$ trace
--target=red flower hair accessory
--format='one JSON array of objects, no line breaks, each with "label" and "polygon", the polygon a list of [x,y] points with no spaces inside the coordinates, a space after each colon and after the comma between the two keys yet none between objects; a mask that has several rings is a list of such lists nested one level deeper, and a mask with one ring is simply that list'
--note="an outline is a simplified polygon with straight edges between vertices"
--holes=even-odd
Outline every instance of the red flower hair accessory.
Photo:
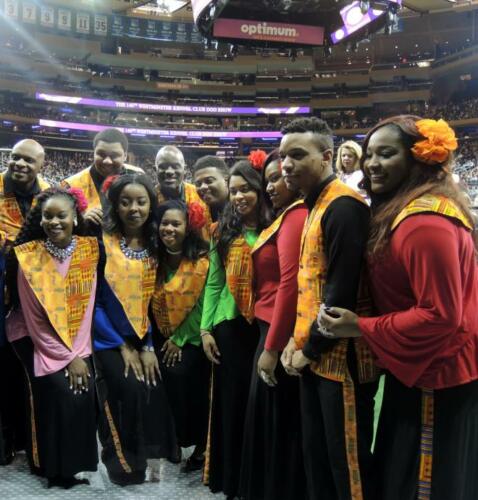
[{"label": "red flower hair accessory", "polygon": [[119,175],[110,175],[112,176],[108,176],[104,181],[101,190],[103,194],[106,194],[109,189],[114,182],[118,179]]},{"label": "red flower hair accessory", "polygon": [[207,221],[205,211],[203,206],[198,202],[191,202],[188,206],[188,226],[193,230],[198,231],[204,227]]},{"label": "red flower hair accessory", "polygon": [[262,171],[265,161],[267,157],[267,153],[265,151],[261,150],[255,150],[250,152],[248,159],[251,164],[255,170]]},{"label": "red flower hair accessory", "polygon": [[69,194],[75,198],[77,206],[79,212],[82,213],[88,208],[88,201],[85,195],[83,190],[80,188],[70,187],[67,191]]}]

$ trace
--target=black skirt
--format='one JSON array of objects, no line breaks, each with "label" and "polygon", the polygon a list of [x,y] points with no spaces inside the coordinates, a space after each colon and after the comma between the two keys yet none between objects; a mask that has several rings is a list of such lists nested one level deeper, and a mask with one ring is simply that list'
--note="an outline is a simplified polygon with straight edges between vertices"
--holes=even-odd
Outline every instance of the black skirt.
[{"label": "black skirt", "polygon": [[383,500],[415,500],[420,497],[432,500],[473,500],[478,498],[478,381],[455,387],[433,391],[433,407],[431,481],[431,490],[427,497],[427,484],[419,483],[421,450],[420,446],[422,430],[422,393],[420,389],[406,387],[388,373],[385,378],[384,396],[377,434],[374,458],[379,482],[379,490],[378,499]]},{"label": "black skirt", "polygon": [[98,429],[102,448],[101,458],[111,476],[126,478],[141,475],[146,469],[146,460],[172,456],[176,448],[175,427],[162,381],[156,378],[156,387],[137,380],[131,369],[128,374],[128,378],[124,377],[124,362],[119,349],[109,349],[95,352],[95,364],[97,372],[97,386],[99,398],[100,414]]},{"label": "black skirt", "polygon": [[[27,455],[32,472],[47,478],[69,478],[82,471],[97,471],[98,453],[96,434],[96,408],[94,378],[93,376],[88,380],[88,391],[75,395],[69,387],[69,380],[62,370],[56,373],[35,378],[33,371],[33,345],[31,339],[26,337],[12,343],[13,347],[25,368],[28,378],[29,401],[28,410],[28,431]],[[90,358],[84,359],[93,375],[92,366]]]},{"label": "black skirt", "polygon": [[212,400],[209,426],[208,451],[206,459],[205,480],[212,492],[222,492],[226,495],[232,497],[237,495],[240,473],[244,426],[253,360],[258,340],[258,328],[256,322],[251,325],[241,316],[233,320],[225,321],[216,326],[214,330],[214,335],[220,354],[220,364],[213,367],[212,390]]},{"label": "black skirt", "polygon": [[257,374],[257,362],[263,350],[270,324],[258,320],[261,335],[253,363],[250,390],[245,425],[239,497],[248,500],[303,500],[305,496],[305,471],[302,457],[301,424],[299,390],[299,378],[287,376],[279,360],[275,371],[278,383],[276,387],[269,387]]},{"label": "black skirt", "polygon": [[210,364],[205,355],[201,346],[198,347],[187,343],[182,349],[182,360],[173,367],[168,367],[160,361],[160,368],[169,403],[174,417],[177,438],[179,446],[184,447],[197,446],[201,449],[205,449],[207,437],[208,424]]}]

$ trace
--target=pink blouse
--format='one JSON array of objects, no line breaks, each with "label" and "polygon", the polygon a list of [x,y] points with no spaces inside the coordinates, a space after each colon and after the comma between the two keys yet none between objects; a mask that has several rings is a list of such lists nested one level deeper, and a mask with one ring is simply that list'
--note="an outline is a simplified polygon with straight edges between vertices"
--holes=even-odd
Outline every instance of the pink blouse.
[{"label": "pink blouse", "polygon": [[[34,345],[34,373],[37,377],[55,373],[63,369],[77,356],[83,358],[90,356],[92,352],[91,341],[91,330],[94,307],[97,276],[95,275],[92,291],[86,311],[74,341],[71,352],[64,344],[50,324],[47,314],[33,292],[20,267],[17,279],[18,291],[21,307],[9,315],[6,321],[6,332],[8,340],[12,342],[26,336],[30,336]],[[61,263],[55,259],[55,263],[60,274],[65,277],[68,271],[71,257]]]}]

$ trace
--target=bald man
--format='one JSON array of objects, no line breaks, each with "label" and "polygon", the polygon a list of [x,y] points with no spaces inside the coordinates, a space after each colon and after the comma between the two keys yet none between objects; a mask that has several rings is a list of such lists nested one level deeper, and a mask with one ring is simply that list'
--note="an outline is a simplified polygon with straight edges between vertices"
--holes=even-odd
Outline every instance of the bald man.
[{"label": "bald man", "polygon": [[50,186],[38,175],[45,161],[45,153],[43,148],[37,141],[26,139],[16,143],[11,151],[7,172],[0,173],[0,236],[3,250],[0,254],[0,424],[0,465],[9,464],[15,455],[15,451],[24,447],[25,434],[24,425],[26,421],[25,394],[25,385],[22,367],[6,339],[4,328],[4,274],[5,254],[13,243],[32,205],[35,195]]},{"label": "bald man", "polygon": [[45,154],[43,147],[36,141],[31,139],[24,139],[15,144],[11,152],[7,171],[0,175],[0,235],[3,243],[11,244],[15,239],[33,202],[33,198],[41,191],[49,187],[48,183],[42,179],[39,173],[44,164]]},{"label": "bald man", "polygon": [[199,196],[194,185],[184,182],[186,164],[182,153],[176,146],[164,146],[157,153],[155,162],[155,166],[158,182],[158,201],[161,203],[169,199],[180,199],[188,204],[195,202],[199,203],[204,209],[206,216],[207,222],[203,235],[207,240],[209,236],[208,229],[211,223],[211,218],[209,210],[207,206]]}]

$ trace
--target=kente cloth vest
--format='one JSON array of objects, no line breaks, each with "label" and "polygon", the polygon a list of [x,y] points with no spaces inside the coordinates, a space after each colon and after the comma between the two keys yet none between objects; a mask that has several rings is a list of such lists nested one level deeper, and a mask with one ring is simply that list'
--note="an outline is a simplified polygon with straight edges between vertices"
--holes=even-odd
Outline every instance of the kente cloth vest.
[{"label": "kente cloth vest", "polygon": [[91,297],[94,278],[96,274],[99,257],[98,243],[96,238],[76,236],[77,243],[72,256],[67,274],[65,278],[58,272],[56,264],[53,258],[47,251],[42,240],[35,240],[21,245],[14,248],[19,265],[36,297],[45,311],[52,326],[67,348],[71,349]]},{"label": "kente cloth vest", "polygon": [[394,220],[391,227],[392,231],[397,228],[402,221],[409,216],[421,213],[437,213],[457,221],[467,229],[469,230],[473,230],[474,226],[473,222],[469,220],[462,210],[458,207],[454,201],[441,195],[426,194],[414,200],[403,209]]},{"label": "kente cloth vest", "polygon": [[251,253],[255,252],[265,244],[271,238],[275,235],[280,228],[283,220],[286,214],[290,211],[296,207],[300,206],[304,206],[303,200],[297,200],[285,209],[272,223],[272,224],[265,229],[259,234],[258,238],[251,251]]},{"label": "kente cloth vest", "polygon": [[229,289],[242,316],[251,324],[254,317],[254,306],[252,282],[253,280],[253,266],[251,252],[251,248],[242,235],[234,239],[230,245],[225,263],[226,281]]},{"label": "kente cloth vest", "polygon": [[173,277],[167,282],[157,282],[152,299],[152,310],[155,321],[163,336],[167,337],[171,336],[187,317],[197,303],[205,285],[209,266],[209,261],[207,257],[201,257],[197,261],[193,261],[183,258]]},{"label": "kente cloth vest", "polygon": [[118,236],[103,233],[103,240],[106,254],[105,279],[124,310],[126,316],[137,336],[141,339],[145,336],[149,328],[148,310],[151,298],[153,294],[156,279],[157,261],[151,257],[144,260],[130,259],[125,256],[120,247]]},{"label": "kente cloth vest", "polygon": [[[63,187],[73,187],[82,189],[88,202],[88,210],[95,208],[102,208],[101,196],[98,192],[90,172],[93,167],[89,167],[82,170],[76,174],[66,179],[61,183]],[[124,164],[124,168],[126,169],[126,174],[129,171],[134,171],[128,173],[144,173],[143,169],[128,164]]]},{"label": "kente cloth vest", "polygon": [[[5,173],[0,174],[0,238],[3,242],[6,240],[13,242],[17,236],[24,221],[24,218],[14,193],[5,193],[4,188],[4,179]],[[37,178],[41,192],[51,186],[38,175]],[[32,206],[35,204],[35,199],[33,199]]]},{"label": "kente cloth vest", "polygon": [[[206,224],[200,232],[200,234],[205,241],[210,241],[210,227],[212,223],[212,219],[211,214],[209,208],[200,197],[197,191],[195,186],[189,183],[185,182],[183,184],[185,203],[188,205],[193,202],[197,202],[203,207],[206,218]],[[160,204],[167,200],[166,199],[158,187],[158,203]]]},{"label": "kente cloth vest", "polygon": [[95,208],[101,208],[101,201],[100,196],[97,190],[92,177],[90,171],[92,167],[87,168],[82,170],[76,174],[66,179],[62,182],[62,187],[68,187],[81,188],[88,202],[88,210]]},{"label": "kente cloth vest", "polygon": [[[317,317],[321,303],[326,282],[327,270],[327,262],[324,238],[321,225],[323,215],[331,203],[339,197],[346,196],[353,198],[366,205],[364,198],[358,193],[336,178],[324,188],[317,200],[306,221],[302,235],[298,279],[298,296],[297,315],[294,336],[297,347],[301,350],[309,338],[311,325]],[[374,380],[378,375],[371,352],[362,338],[338,340],[334,348],[325,353],[321,354],[319,361],[311,363],[310,368],[315,373],[331,380],[343,382],[347,375],[347,349],[349,341],[353,341],[357,358],[357,365],[359,381],[364,382]],[[371,309],[370,300],[365,288],[365,280],[361,279],[356,311],[358,315],[365,316],[370,315]]]}]

